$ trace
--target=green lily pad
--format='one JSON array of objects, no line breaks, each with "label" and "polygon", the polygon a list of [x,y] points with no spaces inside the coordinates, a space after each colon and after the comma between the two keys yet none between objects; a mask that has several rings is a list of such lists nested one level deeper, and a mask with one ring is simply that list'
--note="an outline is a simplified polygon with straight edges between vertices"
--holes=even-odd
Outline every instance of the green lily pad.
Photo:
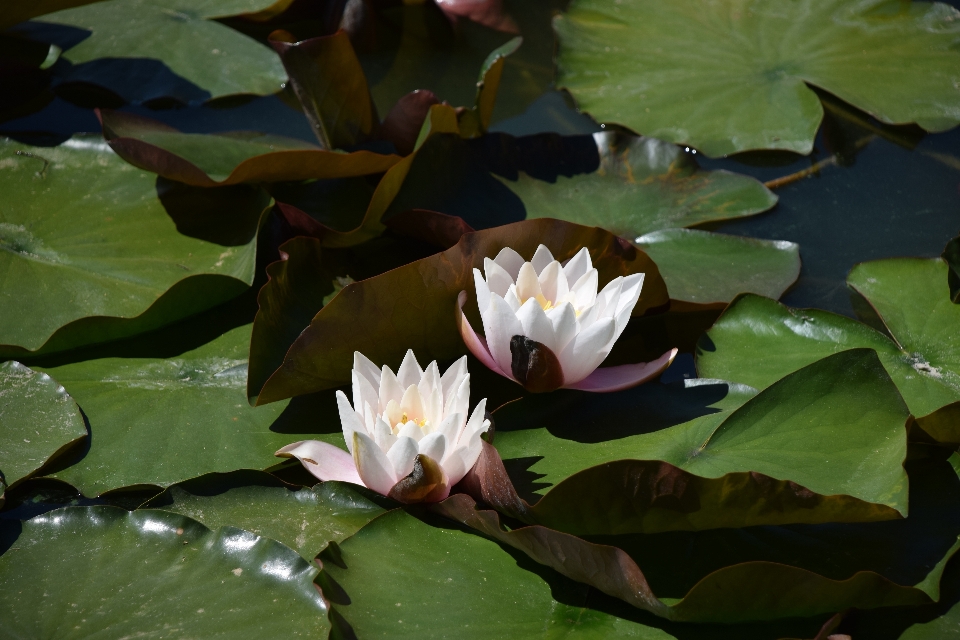
[{"label": "green lily pad", "polygon": [[670,640],[673,635],[587,606],[591,589],[563,579],[549,581],[523,567],[496,543],[456,528],[428,524],[399,509],[379,517],[341,545],[343,567],[333,562],[324,562],[324,573],[335,580],[349,596],[349,605],[335,605],[335,611],[343,616],[359,637],[420,638],[442,638],[454,635],[460,638],[520,637],[525,638],[640,638],[646,640]]},{"label": "green lily pad", "polygon": [[[692,381],[664,388],[653,385],[604,397],[578,392],[554,393],[548,398],[531,396],[496,410],[496,447],[509,470],[515,459],[528,465],[525,472],[538,474],[537,482],[558,483],[532,508],[531,521],[573,533],[615,533],[795,522],[821,522],[848,518],[870,520],[896,518],[907,513],[907,478],[902,466],[906,453],[907,409],[874,352],[860,348],[827,357],[787,377],[748,400],[752,390],[715,381]],[[625,460],[663,461],[701,478],[716,479],[731,473],[755,472],[777,480],[792,482],[819,496],[848,496],[875,506],[846,504],[847,513],[832,500],[810,497],[808,504],[775,497],[788,487],[770,487],[770,495],[757,504],[758,489],[746,478],[730,479],[725,493],[710,483],[692,484],[686,497],[682,485],[672,492],[668,486],[656,489],[666,495],[661,504],[636,498],[625,488],[647,471],[613,464]],[[753,499],[737,499],[738,492]]]},{"label": "green lily pad", "polygon": [[253,219],[238,245],[226,246],[177,233],[176,223],[166,211],[154,176],[130,166],[111,151],[99,136],[76,136],[57,147],[33,147],[10,140],[0,140],[0,187],[6,203],[0,217],[0,273],[6,285],[0,291],[0,354],[13,357],[37,350],[51,352],[140,333],[196,313],[240,294],[254,281],[257,215],[270,202],[266,197],[252,198],[242,206],[245,210],[256,209],[252,217],[238,210],[237,220]]},{"label": "green lily pad", "polygon": [[299,552],[306,560],[311,561],[331,542],[342,542],[385,510],[362,495],[354,485],[336,482],[321,483],[311,488],[295,488],[264,472],[237,471],[229,474],[210,474],[168,487],[162,494],[149,501],[145,506],[161,509],[193,518],[213,530],[225,526],[236,527],[283,543]]},{"label": "green lily pad", "polygon": [[954,80],[960,57],[955,45],[960,28],[958,10],[942,3],[827,0],[759,0],[705,5],[695,0],[661,3],[638,0],[616,4],[595,0],[577,0],[554,23],[559,38],[558,85],[571,89],[581,108],[602,122],[617,122],[643,134],[694,147],[712,157],[754,149],[784,149],[809,154],[824,110],[810,85],[827,91],[889,124],[915,122],[928,131],[943,131],[960,123],[960,89]]},{"label": "green lily pad", "polygon": [[268,638],[320,637],[329,630],[326,606],[312,583],[318,571],[293,551],[276,541],[226,526],[214,532],[188,517],[156,510],[127,511],[113,507],[67,507],[25,521],[13,548],[0,558],[0,589],[4,594],[0,607],[5,636],[25,638],[151,637]]},{"label": "green lily pad", "polygon": [[153,485],[163,487],[209,472],[225,472],[243,468],[265,468],[275,464],[274,451],[291,442],[309,437],[299,434],[323,431],[325,418],[339,430],[332,396],[328,408],[309,407],[309,418],[283,402],[267,408],[251,408],[245,398],[248,350],[251,326],[246,324],[181,357],[165,359],[135,358],[105,358],[61,366],[48,371],[69,390],[89,420],[92,445],[81,460],[51,476],[69,483],[88,496],[131,485]]},{"label": "green lily pad", "polygon": [[635,239],[636,244],[653,258],[660,268],[672,299],[698,304],[727,303],[745,291],[777,299],[797,280],[801,268],[798,244],[785,241],[761,240],[688,229],[671,229],[650,233]]},{"label": "green lily pad", "polygon": [[[452,359],[467,352],[456,324],[457,297],[461,291],[473,291],[472,268],[482,266],[484,257],[494,256],[507,245],[525,256],[532,256],[539,243],[547,246],[558,260],[566,260],[583,247],[589,248],[601,285],[619,275],[641,272],[646,273],[642,294],[634,310],[635,316],[669,303],[666,288],[654,263],[641,251],[603,230],[547,219],[515,223],[463,235],[457,245],[445,251],[344,287],[331,301],[320,309],[307,327],[295,328],[283,321],[287,305],[299,320],[307,309],[297,308],[299,295],[289,295],[286,283],[279,280],[276,287],[269,284],[261,291],[261,310],[254,324],[255,342],[251,345],[252,369],[263,372],[260,358],[273,358],[271,349],[263,348],[261,341],[282,346],[283,338],[273,338],[273,333],[298,336],[283,357],[282,363],[267,379],[262,389],[250,388],[250,394],[261,404],[323,390],[349,383],[354,351],[359,351],[376,363],[399,363],[407,349],[413,349],[421,361]],[[303,253],[297,258],[320,266],[321,255],[306,243],[295,245]],[[315,304],[319,290],[304,296]],[[295,271],[309,272],[309,266],[297,265]],[[475,313],[475,302],[470,302],[468,313]]]},{"label": "green lily pad", "polygon": [[131,164],[169,179],[196,186],[209,187],[250,182],[268,182],[342,178],[380,173],[386,171],[400,160],[399,156],[362,151],[347,153],[325,150],[300,140],[252,132],[239,132],[215,134],[187,134],[154,120],[125,113],[102,110],[101,115],[105,137],[114,151]]},{"label": "green lily pad", "polygon": [[528,218],[551,217],[587,225],[600,226],[629,239],[648,233],[669,228],[686,227],[712,221],[749,216],[768,210],[776,204],[778,197],[756,179],[723,170],[706,171],[700,168],[693,155],[671,143],[649,137],[628,136],[613,132],[600,132],[593,135],[600,153],[600,168],[593,173],[558,178],[555,184],[521,174],[516,182],[503,181],[524,203]]},{"label": "green lily pad", "polygon": [[866,298],[879,315],[893,339],[865,325],[845,317],[819,310],[792,310],[773,301],[747,295],[731,305],[701,342],[697,356],[698,371],[704,376],[720,376],[762,389],[792,371],[829,354],[846,349],[864,347],[876,350],[914,416],[920,418],[920,426],[936,439],[960,443],[960,428],[956,427],[954,416],[960,401],[960,307],[951,303],[948,293],[947,266],[941,259],[889,259],[857,265],[848,278],[849,285]]},{"label": "green lily pad", "polygon": [[269,95],[281,90],[286,74],[278,57],[269,47],[219,23],[215,19],[265,10],[275,4],[275,0],[161,0],[109,0],[53,13],[17,27],[17,31],[41,41],[56,44],[63,49],[62,59],[70,64],[61,66],[58,76],[60,82],[87,83],[106,88],[128,102],[144,102],[160,98],[171,98],[189,104],[237,94]]},{"label": "green lily pad", "polygon": [[0,440],[3,444],[0,454],[0,483],[10,487],[37,471],[49,460],[87,436],[86,426],[78,406],[60,384],[48,375],[31,369],[15,361],[0,363]]}]

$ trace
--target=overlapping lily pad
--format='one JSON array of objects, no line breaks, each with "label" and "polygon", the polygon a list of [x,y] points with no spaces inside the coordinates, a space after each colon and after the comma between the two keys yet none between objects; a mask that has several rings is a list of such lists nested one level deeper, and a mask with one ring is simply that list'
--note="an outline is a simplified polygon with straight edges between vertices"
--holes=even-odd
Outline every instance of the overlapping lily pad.
[{"label": "overlapping lily pad", "polygon": [[5,636],[20,637],[88,638],[97,636],[122,637],[142,635],[217,638],[316,638],[329,631],[326,605],[312,583],[318,571],[285,545],[230,526],[214,531],[187,517],[153,509],[131,512],[112,507],[68,507],[24,521],[14,549],[0,557],[0,589],[4,594],[0,607]]},{"label": "overlapping lily pad", "polygon": [[912,414],[920,419],[920,425],[930,435],[945,442],[960,442],[960,431],[956,421],[960,398],[960,307],[950,302],[946,266],[942,260],[891,259],[861,264],[852,271],[848,283],[866,298],[879,315],[893,339],[865,325],[844,317],[818,310],[792,310],[770,300],[749,296],[737,300],[721,317],[702,342],[697,357],[698,369],[703,376],[722,376],[760,388],[765,387],[786,374],[830,353],[860,347],[875,349],[897,386]]},{"label": "overlapping lily pad", "polygon": [[253,216],[237,215],[248,227],[230,247],[180,234],[157,192],[155,177],[124,162],[98,137],[77,135],[58,147],[35,147],[8,140],[0,140],[0,188],[6,201],[0,217],[0,276],[5,284],[0,290],[0,353],[13,356],[41,349],[50,352],[126,336],[152,329],[200,311],[240,294],[254,279],[257,215],[269,202],[252,198],[241,206],[256,209]]},{"label": "overlapping lily pad", "polygon": [[340,178],[380,173],[392,167],[400,158],[394,155],[383,155],[367,151],[348,153],[325,150],[300,140],[252,132],[239,132],[220,134],[187,134],[156,121],[129,114],[104,110],[101,114],[105,137],[115,152],[133,165],[172,180],[203,187],[230,185],[246,182],[266,182]]},{"label": "overlapping lily pad", "polygon": [[92,84],[105,88],[129,102],[144,102],[161,98],[170,98],[189,104],[237,94],[269,95],[280,91],[287,76],[279,59],[268,47],[217,22],[216,18],[259,12],[279,3],[274,0],[204,0],[199,2],[187,0],[109,0],[56,12],[19,26],[16,30],[38,40],[58,45],[63,51],[63,62],[57,70],[59,82]]},{"label": "overlapping lily pad", "polygon": [[[717,381],[690,381],[665,388],[651,385],[605,397],[573,392],[528,397],[497,410],[496,447],[508,466],[526,463],[538,482],[557,484],[522,518],[576,534],[640,532],[769,524],[890,519],[907,514],[907,478],[902,466],[906,453],[907,410],[874,352],[860,348],[825,358],[787,377],[750,399],[751,390]],[[711,482],[698,481],[667,467],[634,462],[661,461]]]},{"label": "overlapping lily pad", "polygon": [[12,487],[19,481],[40,469],[47,461],[88,435],[78,406],[60,384],[48,375],[31,369],[15,361],[0,363],[0,440],[3,444],[0,454],[0,486]]},{"label": "overlapping lily pad", "polygon": [[635,239],[636,244],[653,258],[660,268],[673,300],[703,305],[731,302],[739,293],[749,292],[777,299],[796,281],[800,273],[799,245],[791,242],[753,239],[689,229],[670,229],[646,234]]},{"label": "overlapping lily pad", "polygon": [[693,155],[669,142],[650,137],[636,137],[613,132],[599,132],[593,136],[600,154],[600,167],[594,173],[557,178],[556,183],[542,181],[522,174],[516,182],[505,181],[506,185],[520,197],[526,208],[528,218],[552,217],[582,224],[600,226],[631,240],[643,234],[664,229],[691,226],[712,221],[753,215],[771,209],[777,203],[777,196],[755,179],[723,170],[705,171],[700,168]]},{"label": "overlapping lily pad", "polygon": [[165,359],[135,358],[108,358],[74,363],[49,370],[77,401],[90,422],[91,447],[78,462],[52,475],[78,488],[84,495],[95,496],[112,489],[133,485],[153,485],[163,487],[209,472],[273,466],[275,451],[286,444],[325,430],[323,422],[332,416],[313,405],[302,413],[284,403],[256,409],[249,406],[245,396],[250,325],[246,325],[180,357]]},{"label": "overlapping lily pad", "polygon": [[313,560],[331,541],[340,543],[385,511],[360,493],[356,486],[335,482],[318,484],[312,488],[295,488],[264,472],[237,471],[225,474],[210,474],[169,487],[146,505],[193,518],[213,530],[226,526],[240,528],[260,536],[275,539],[298,551],[307,561]]},{"label": "overlapping lily pad", "polygon": [[887,123],[916,123],[930,131],[943,131],[960,123],[960,89],[954,79],[960,58],[954,43],[960,30],[957,10],[943,3],[892,3],[880,0],[851,3],[844,0],[750,0],[706,5],[696,0],[660,3],[640,0],[615,4],[594,0],[578,0],[554,23],[559,37],[558,84],[571,89],[580,107],[602,122],[617,122],[643,134],[698,148],[712,157],[753,149],[783,149],[809,154],[824,111],[809,84],[829,92]]},{"label": "overlapping lily pad", "polygon": [[463,638],[517,637],[548,638],[559,637],[582,638],[622,637],[649,640],[668,640],[674,637],[664,631],[586,607],[591,588],[564,580],[551,582],[521,566],[495,542],[452,528],[428,524],[399,509],[379,517],[341,545],[343,566],[325,561],[323,571],[345,590],[350,604],[334,606],[360,637],[437,638],[453,635]]},{"label": "overlapping lily pad", "polygon": [[[249,393],[261,404],[338,386],[349,382],[354,350],[362,352],[374,362],[386,364],[399,362],[407,349],[413,349],[422,361],[449,359],[467,352],[454,320],[459,292],[472,289],[472,268],[481,266],[484,257],[494,256],[507,245],[525,256],[532,256],[537,246],[544,243],[559,260],[566,260],[582,247],[589,248],[602,284],[619,275],[640,272],[647,274],[635,315],[666,305],[669,297],[655,264],[640,250],[604,230],[548,219],[516,223],[464,235],[453,248],[360,282],[347,285],[317,313],[308,327],[303,328],[276,370],[261,389],[250,388]],[[251,356],[258,359],[266,355],[257,342],[251,345]],[[259,341],[258,325],[269,321],[260,311],[253,331]],[[282,308],[271,308],[273,316],[284,313]],[[475,313],[475,303],[469,304],[468,313]],[[307,254],[307,260],[316,260],[319,256]],[[260,295],[269,294],[270,283]],[[250,367],[260,369],[255,361]],[[296,305],[296,298],[287,299]]]}]

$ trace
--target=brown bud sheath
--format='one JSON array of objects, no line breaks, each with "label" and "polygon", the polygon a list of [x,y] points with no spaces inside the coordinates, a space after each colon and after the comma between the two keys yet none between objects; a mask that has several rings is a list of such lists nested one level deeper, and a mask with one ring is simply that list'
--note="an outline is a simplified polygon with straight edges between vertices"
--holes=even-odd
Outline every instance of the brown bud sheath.
[{"label": "brown bud sheath", "polygon": [[564,381],[562,369],[558,358],[548,347],[525,336],[516,335],[511,338],[510,347],[512,356],[511,369],[514,377],[526,390],[537,393],[552,391],[561,387]]},{"label": "brown bud sheath", "polygon": [[405,504],[412,504],[421,502],[445,482],[444,472],[436,461],[427,456],[419,454],[415,458],[413,471],[402,479],[390,490],[388,497]]}]

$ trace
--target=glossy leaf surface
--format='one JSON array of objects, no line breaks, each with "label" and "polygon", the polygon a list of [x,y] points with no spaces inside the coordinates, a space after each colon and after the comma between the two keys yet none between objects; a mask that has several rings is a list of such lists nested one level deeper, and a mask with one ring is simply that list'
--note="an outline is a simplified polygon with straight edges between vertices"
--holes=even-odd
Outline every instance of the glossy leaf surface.
[{"label": "glossy leaf surface", "polygon": [[0,557],[0,587],[5,595],[0,605],[5,635],[19,637],[89,638],[98,636],[123,637],[132,635],[231,638],[254,635],[259,638],[315,638],[329,630],[325,606],[312,581],[318,571],[287,547],[275,541],[232,527],[212,531],[192,519],[175,514],[152,510],[129,512],[113,507],[70,507],[45,514],[24,522],[14,550]]},{"label": "glossy leaf surface", "polygon": [[195,519],[214,531],[223,526],[236,527],[283,543],[299,552],[306,560],[311,561],[332,541],[342,542],[385,510],[361,495],[355,486],[346,483],[332,482],[318,484],[312,488],[295,488],[264,472],[238,471],[225,474],[209,474],[168,487],[163,493],[150,501],[146,506],[180,514]]},{"label": "glossy leaf surface", "polygon": [[263,10],[274,4],[273,0],[241,0],[192,2],[187,0],[108,0],[54,13],[20,26],[18,30],[37,40],[57,44],[64,52],[59,77],[60,82],[87,83],[105,88],[129,102],[144,102],[161,98],[170,98],[188,104],[239,94],[268,95],[279,91],[287,76],[277,55],[264,45],[213,20]]},{"label": "glossy leaf surface", "polygon": [[636,0],[614,5],[595,0],[578,0],[554,23],[559,37],[558,84],[570,88],[581,108],[602,122],[617,122],[643,134],[694,147],[713,157],[753,149],[783,149],[809,154],[824,110],[808,84],[827,91],[887,123],[916,123],[930,131],[945,131],[960,122],[960,91],[953,79],[960,57],[954,45],[958,34],[957,10],[941,3],[827,0],[740,0],[706,5],[695,0],[661,3]]},{"label": "glossy leaf surface", "polygon": [[[180,234],[155,185],[156,178],[125,163],[98,137],[77,136],[56,147],[33,147],[10,140],[0,141],[0,188],[6,200],[0,219],[0,278],[6,283],[0,291],[0,352],[12,355],[42,348],[49,352],[138,333],[195,313],[241,293],[252,282],[254,273],[256,220],[268,202],[252,198],[240,209],[256,209],[251,220],[229,247]],[[58,334],[58,328],[74,323]]]},{"label": "glossy leaf surface", "polygon": [[208,472],[273,466],[276,449],[302,438],[301,433],[322,431],[322,424],[306,423],[293,407],[287,410],[286,403],[263,408],[251,408],[244,397],[250,328],[248,324],[180,357],[166,359],[132,358],[107,358],[60,366],[48,372],[70,391],[89,419],[92,445],[80,461],[52,475],[78,488],[84,495],[92,496],[124,486],[143,484],[163,487]]},{"label": "glossy leaf surface", "polygon": [[635,239],[636,244],[653,258],[660,268],[673,300],[701,304],[730,302],[740,293],[746,292],[778,298],[795,282],[800,273],[800,246],[791,242],[754,239],[689,229],[671,229],[646,234]]},{"label": "glossy leaf surface", "polygon": [[755,179],[723,170],[709,171],[700,168],[693,155],[671,143],[649,137],[628,136],[612,132],[594,133],[600,157],[600,168],[593,173],[557,178],[554,184],[521,174],[516,182],[505,181],[506,185],[520,197],[526,208],[528,218],[553,217],[583,224],[600,226],[631,240],[646,233],[671,228],[694,226],[706,222],[753,215],[772,208],[778,197]]},{"label": "glossy leaf surface", "polygon": [[87,435],[86,427],[78,406],[60,384],[45,373],[35,371],[15,361],[0,363],[0,440],[3,444],[0,454],[0,480],[9,487],[38,470],[47,460]]},{"label": "glossy leaf surface", "polygon": [[[590,249],[594,265],[599,271],[599,281],[604,284],[616,276],[639,272],[646,274],[641,295],[634,312],[637,316],[667,303],[667,292],[654,263],[642,252],[605,231],[553,220],[527,221],[466,234],[451,249],[343,288],[332,301],[321,309],[288,350],[282,364],[267,381],[257,398],[260,404],[338,386],[349,381],[354,351],[360,351],[374,362],[397,366],[407,349],[413,349],[421,361],[450,359],[466,352],[455,321],[458,295],[463,290],[473,291],[472,268],[482,266],[484,257],[494,256],[504,247],[510,246],[524,256],[531,256],[539,244],[545,244],[559,260],[569,259],[582,247]],[[251,351],[257,352],[260,345],[254,344]]]}]

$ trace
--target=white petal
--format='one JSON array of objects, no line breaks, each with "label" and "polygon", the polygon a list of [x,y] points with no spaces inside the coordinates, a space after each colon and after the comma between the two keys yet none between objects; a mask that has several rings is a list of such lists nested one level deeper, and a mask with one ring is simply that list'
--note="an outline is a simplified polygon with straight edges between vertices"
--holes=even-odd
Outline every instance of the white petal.
[{"label": "white petal", "polygon": [[383,418],[378,416],[374,424],[373,435],[374,440],[379,447],[384,451],[388,451],[396,441],[396,437],[392,433],[391,427]]},{"label": "white petal", "polygon": [[505,270],[511,279],[515,281],[519,272],[521,266],[524,262],[523,258],[515,251],[508,247],[504,247],[495,258],[494,262]]},{"label": "white petal", "polygon": [[397,372],[398,383],[405,391],[409,386],[418,384],[423,374],[423,372],[411,348],[407,350],[400,367]]},{"label": "white petal", "polygon": [[564,385],[572,384],[581,380],[593,372],[606,357],[612,347],[616,326],[614,320],[610,318],[602,318],[588,328],[577,335],[558,356],[564,373]]},{"label": "white petal", "polygon": [[[549,301],[555,303],[562,298],[558,290],[559,281],[562,277],[562,270],[559,262],[553,261],[545,266],[539,273],[538,279],[543,296]],[[564,296],[568,291],[563,291]],[[566,284],[564,278],[564,285]]]},{"label": "white petal", "polygon": [[550,348],[557,354],[565,348],[577,333],[578,327],[576,314],[572,304],[568,303],[564,303],[551,314],[547,314],[553,326],[554,338],[554,342],[555,346]]},{"label": "white petal", "polygon": [[[484,259],[484,270],[486,277],[486,285],[489,292],[503,296],[508,288],[514,283],[515,277],[508,273],[504,268],[488,258]],[[475,284],[477,275],[475,273]]]},{"label": "white petal", "polygon": [[618,316],[624,309],[628,309],[631,314],[639,298],[642,288],[644,282],[645,274],[640,273],[627,276],[624,280],[618,304],[617,312]]},{"label": "white petal", "polygon": [[456,444],[458,447],[465,446],[471,437],[487,430],[489,426],[489,421],[485,419],[486,405],[486,397],[478,403],[469,419],[464,426],[462,432],[457,435]]},{"label": "white petal", "polygon": [[354,351],[354,359],[353,370],[358,372],[366,378],[374,388],[378,388],[380,381],[380,369],[359,351]]},{"label": "white petal", "polygon": [[576,281],[571,290],[575,297],[575,306],[579,309],[584,309],[594,304],[597,296],[598,280],[598,273],[596,269],[590,269]]},{"label": "white petal", "polygon": [[352,454],[352,434],[357,431],[364,432],[365,428],[360,416],[350,405],[345,395],[342,391],[336,391],[336,397],[340,419],[345,441],[348,448]]},{"label": "white petal", "polygon": [[451,443],[451,450],[456,442],[464,422],[463,418],[463,414],[457,413],[453,413],[447,415],[439,425],[435,432],[443,434],[449,444]]},{"label": "white petal", "polygon": [[384,366],[382,371],[379,392],[379,411],[385,411],[391,401],[399,405],[403,395],[403,389],[393,371],[389,367]]},{"label": "white petal", "polygon": [[474,280],[478,309],[485,309],[489,304],[489,299],[490,291],[486,282],[478,269],[474,268],[473,271]]},{"label": "white petal", "polygon": [[469,373],[461,382],[460,386],[448,399],[444,411],[445,415],[459,414],[461,417],[466,417],[469,406],[470,380]]},{"label": "white petal", "polygon": [[540,244],[530,262],[538,275],[540,275],[545,267],[555,260],[552,254],[546,246],[542,244]]},{"label": "white petal", "polygon": [[448,398],[459,386],[462,381],[463,376],[467,375],[467,356],[463,356],[451,365],[444,373],[441,378],[441,387],[444,399]]},{"label": "white petal", "polygon": [[487,344],[492,356],[502,370],[509,375],[512,371],[512,356],[510,348],[510,342],[513,336],[523,334],[523,328],[516,316],[503,299],[491,293],[491,303],[487,314],[484,318],[484,328]]},{"label": "white petal", "polygon": [[533,267],[530,263],[524,263],[520,269],[516,284],[516,294],[520,301],[524,302],[531,298],[537,298],[542,296],[542,293],[537,275]]},{"label": "white petal", "polygon": [[431,458],[439,465],[443,458],[446,448],[446,440],[443,434],[436,432],[426,436],[418,443],[419,453]]},{"label": "white petal", "polygon": [[572,258],[562,267],[568,283],[576,283],[588,270],[592,268],[592,263],[589,252],[585,246]]},{"label": "white petal", "polygon": [[521,303],[517,293],[516,285],[512,284],[508,289],[507,293],[503,297],[503,298],[514,312],[518,311],[521,305]]},{"label": "white petal", "polygon": [[375,408],[378,404],[378,396],[377,387],[372,384],[366,376],[354,369],[351,374],[352,380],[353,404],[356,408],[358,412],[362,412],[366,403],[370,403]]},{"label": "white petal", "polygon": [[425,370],[422,378],[418,386],[418,389],[423,406],[423,418],[433,425],[437,425],[442,418],[443,404],[439,370],[436,361],[432,361]]},{"label": "white petal", "polygon": [[529,338],[545,345],[554,351],[556,342],[552,324],[537,301],[529,298],[523,305],[517,315],[523,329],[523,334]]},{"label": "white petal", "polygon": [[393,471],[393,466],[384,453],[373,440],[363,433],[355,432],[353,436],[353,458],[359,475],[365,486],[383,495],[388,495],[389,491],[396,484],[397,479]]},{"label": "white petal", "polygon": [[325,481],[331,480],[349,482],[362,486],[364,484],[357,472],[352,455],[339,448],[324,442],[311,440],[290,444],[277,451],[275,455],[281,457],[295,457],[313,475],[319,479]]},{"label": "white petal", "polygon": [[418,452],[418,443],[409,437],[399,437],[394,445],[388,450],[386,455],[392,466],[395,477],[399,480],[407,476],[413,470],[415,458]]},{"label": "white petal", "polygon": [[419,442],[423,437],[423,433],[420,427],[414,421],[408,421],[398,431],[397,437],[407,437]]},{"label": "white petal", "polygon": [[421,396],[418,388],[414,385],[410,385],[405,391],[401,403],[402,412],[407,416],[407,420],[422,420],[424,417],[424,409]]},{"label": "white petal", "polygon": [[476,463],[482,450],[482,441],[478,436],[464,446],[457,449],[449,456],[443,466],[444,470],[448,477],[448,481],[452,487],[463,478],[463,477]]}]

